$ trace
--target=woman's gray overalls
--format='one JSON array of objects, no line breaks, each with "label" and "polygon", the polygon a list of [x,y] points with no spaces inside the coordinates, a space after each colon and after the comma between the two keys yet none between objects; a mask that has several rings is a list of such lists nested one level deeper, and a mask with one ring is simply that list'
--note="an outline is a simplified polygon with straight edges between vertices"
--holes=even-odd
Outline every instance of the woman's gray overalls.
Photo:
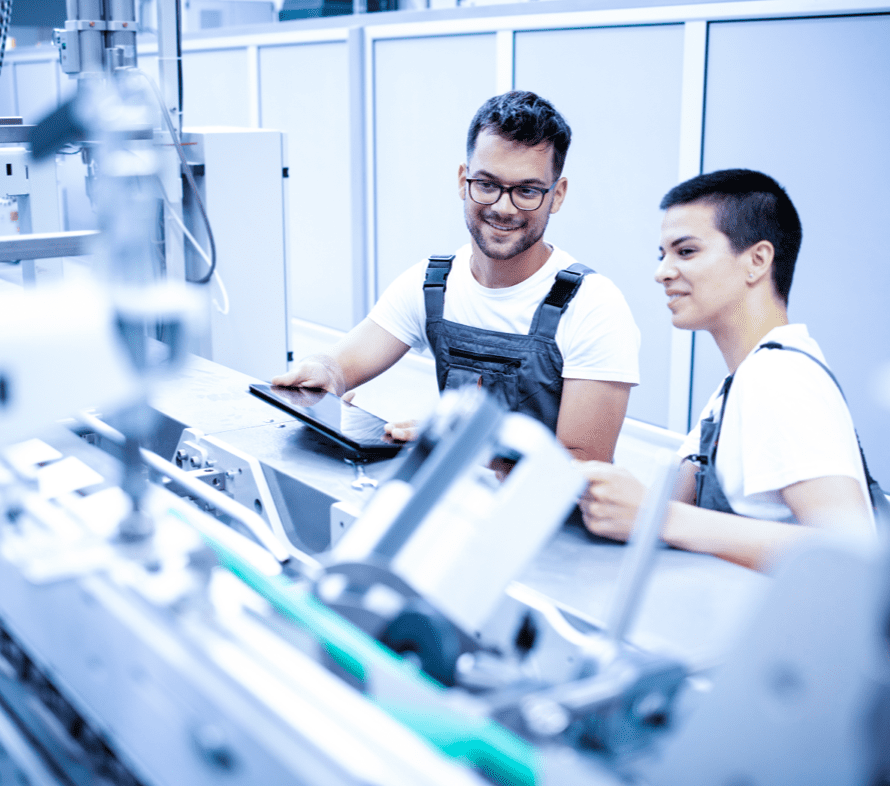
[{"label": "woman's gray overalls", "polygon": [[555,433],[563,384],[562,371],[563,359],[555,341],[555,334],[560,318],[577,291],[585,275],[594,271],[578,262],[558,273],[552,288],[535,312],[528,335],[513,334],[462,325],[443,318],[446,282],[454,256],[434,256],[429,259],[424,286],[426,313],[426,333],[436,361],[437,378],[440,391],[458,388],[469,384],[481,386],[509,410],[527,414],[543,423]]},{"label": "woman's gray overalls", "polygon": [[[696,506],[727,513],[735,513],[721,487],[716,472],[716,457],[720,431],[727,400],[734,375],[729,375],[724,382],[722,392],[723,398],[720,409],[719,418],[715,420],[713,413],[701,421],[699,454],[685,457],[700,464],[696,474]],[[861,445],[859,445],[866,483],[878,526],[882,531],[890,527],[890,505],[877,481],[871,476]],[[798,352],[813,360],[828,374],[840,391],[843,398],[843,392],[836,377],[824,363],[809,353],[795,347],[786,346],[776,342],[766,342],[758,347],[756,351],[764,349],[775,349]]]}]

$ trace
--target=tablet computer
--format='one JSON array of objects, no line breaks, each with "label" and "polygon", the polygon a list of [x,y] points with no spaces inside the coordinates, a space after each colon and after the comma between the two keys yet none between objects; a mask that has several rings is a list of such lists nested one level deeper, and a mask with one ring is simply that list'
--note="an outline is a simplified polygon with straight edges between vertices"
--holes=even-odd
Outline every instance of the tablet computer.
[{"label": "tablet computer", "polygon": [[301,388],[289,388],[264,384],[252,384],[248,387],[251,393],[289,413],[313,429],[354,453],[367,456],[384,457],[395,455],[405,443],[396,441],[385,432],[384,427],[386,421],[324,390]]}]

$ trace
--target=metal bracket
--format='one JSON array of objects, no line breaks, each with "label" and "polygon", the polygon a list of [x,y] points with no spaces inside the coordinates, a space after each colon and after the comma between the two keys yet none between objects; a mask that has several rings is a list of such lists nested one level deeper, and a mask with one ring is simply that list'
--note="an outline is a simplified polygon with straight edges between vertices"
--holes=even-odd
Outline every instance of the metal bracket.
[{"label": "metal bracket", "polygon": [[82,30],[105,31],[108,29],[108,23],[103,20],[67,20],[65,30]]},{"label": "metal bracket", "polygon": [[174,454],[174,463],[194,476],[213,486],[249,509],[254,510],[268,525],[272,532],[292,556],[300,556],[304,553],[290,541],[281,521],[261,465],[257,459],[193,428],[187,428],[183,431]]},{"label": "metal bracket", "polygon": [[226,473],[212,467],[205,467],[207,468],[189,471],[189,474],[215,488],[220,491],[226,492]]}]

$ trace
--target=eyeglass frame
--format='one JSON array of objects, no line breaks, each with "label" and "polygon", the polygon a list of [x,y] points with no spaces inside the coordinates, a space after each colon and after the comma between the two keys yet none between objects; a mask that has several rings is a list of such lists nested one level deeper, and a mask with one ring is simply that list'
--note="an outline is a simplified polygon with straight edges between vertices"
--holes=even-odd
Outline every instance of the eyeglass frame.
[{"label": "eyeglass frame", "polygon": [[[504,193],[507,192],[511,202],[515,208],[524,212],[533,212],[541,208],[544,202],[546,195],[552,191],[561,178],[556,179],[549,188],[545,189],[527,184],[519,184],[511,186],[505,186],[487,178],[468,178],[464,179],[467,184],[467,194],[474,203],[486,206],[497,204],[501,199]],[[486,203],[480,202],[472,196],[471,182],[481,182],[488,183],[500,189],[498,196],[494,201]],[[513,195],[513,191],[518,188],[525,188],[534,190],[541,193],[541,201],[537,207],[533,208],[524,208],[516,204]]]}]

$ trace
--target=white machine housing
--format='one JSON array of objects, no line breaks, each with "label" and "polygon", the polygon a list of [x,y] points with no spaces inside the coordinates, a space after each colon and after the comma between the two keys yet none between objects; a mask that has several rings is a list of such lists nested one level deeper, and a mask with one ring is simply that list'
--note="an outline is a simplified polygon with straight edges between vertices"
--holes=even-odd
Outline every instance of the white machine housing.
[{"label": "white machine housing", "polygon": [[[218,279],[208,287],[209,331],[195,353],[255,378],[268,379],[287,368],[290,346],[287,301],[286,179],[287,175],[286,134],[274,130],[214,127],[184,129],[183,138],[189,160],[197,172],[196,181],[209,218],[217,251],[217,274],[226,292],[221,291]],[[186,226],[206,250],[208,246],[203,220],[188,189],[184,193],[183,211]],[[186,269],[191,280],[206,275],[207,263],[186,245]]]}]

